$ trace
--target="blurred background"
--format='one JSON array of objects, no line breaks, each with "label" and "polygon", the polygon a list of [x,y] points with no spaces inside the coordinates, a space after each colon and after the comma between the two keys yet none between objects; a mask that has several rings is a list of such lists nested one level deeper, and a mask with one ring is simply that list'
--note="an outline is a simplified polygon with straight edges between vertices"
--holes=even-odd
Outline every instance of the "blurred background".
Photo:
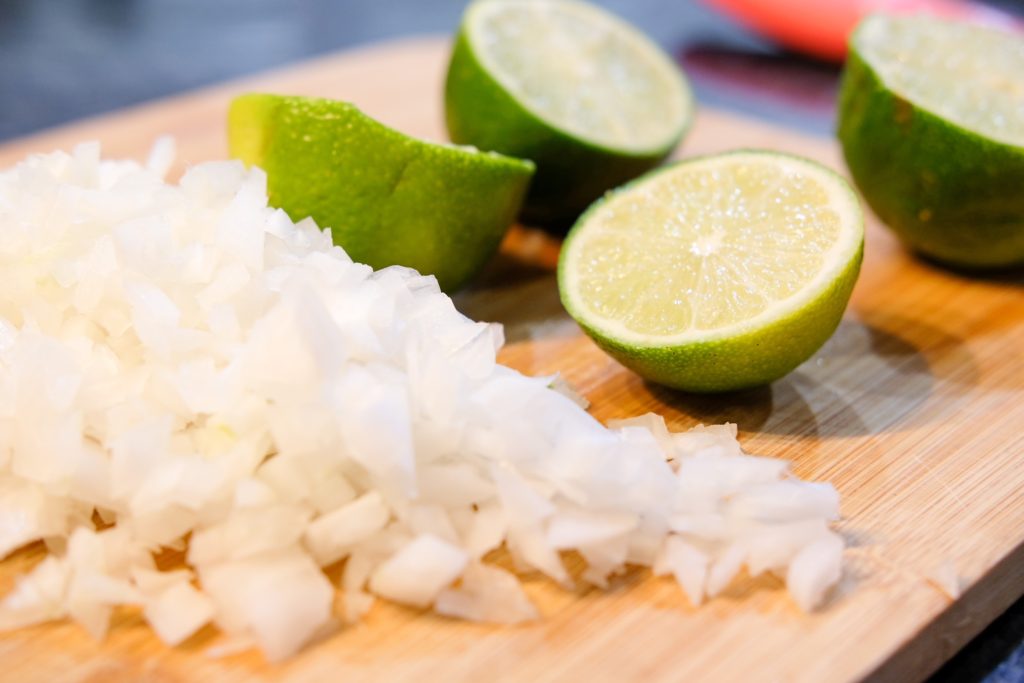
[{"label": "blurred background", "polygon": [[[467,0],[0,0],[0,139],[22,135],[54,125],[348,47],[413,34],[451,34]],[[838,67],[793,56],[696,0],[598,0],[601,4],[637,25],[678,58],[690,74],[701,102],[755,114],[821,134],[829,134]],[[802,0],[812,6],[827,7],[837,0]],[[792,13],[793,0],[778,3],[779,11]]]},{"label": "blurred background", "polygon": [[[0,141],[81,118],[353,46],[415,34],[449,35],[457,25],[467,0],[0,0]],[[687,71],[701,103],[747,113],[821,135],[830,135],[839,65],[789,51],[709,5],[746,10],[756,23],[780,19],[795,25],[805,16],[796,36],[816,45],[850,18],[849,6],[887,0],[707,0],[596,0],[600,4],[635,24],[676,57]],[[1020,0],[990,0],[984,5],[1011,14],[1024,15]],[[903,5],[957,0],[893,0]]]},{"label": "blurred background", "polygon": [[[350,47],[410,35],[450,35],[457,25],[466,0],[0,0],[0,141],[78,119]],[[738,111],[824,137],[832,133],[834,101],[841,66],[838,61],[808,56],[808,43],[819,45],[853,0],[710,0],[720,7],[759,6],[760,20],[771,14],[794,26],[804,20],[802,51],[791,50],[748,28],[764,21],[740,23],[730,14],[693,0],[592,0],[637,25],[674,56],[687,72],[701,104]],[[1024,603],[1019,602],[942,669],[932,681],[1024,682]],[[1024,19],[1024,4],[1016,0],[991,0],[982,6]],[[900,0],[904,4],[936,0]]]},{"label": "blurred background", "polygon": [[[458,24],[466,0],[0,0],[0,140],[79,118],[348,47],[413,34],[450,34]],[[771,45],[729,22],[699,3],[676,0],[605,0],[599,3],[636,24],[677,56],[696,51],[698,63],[708,61],[702,52],[720,53],[725,62],[735,58],[738,69],[749,56],[774,54]],[[746,99],[726,89],[707,88],[695,83],[704,102],[742,107]],[[810,77],[827,90],[833,79],[832,69]],[[827,114],[816,125],[827,132]],[[778,108],[769,100],[764,108]]]}]

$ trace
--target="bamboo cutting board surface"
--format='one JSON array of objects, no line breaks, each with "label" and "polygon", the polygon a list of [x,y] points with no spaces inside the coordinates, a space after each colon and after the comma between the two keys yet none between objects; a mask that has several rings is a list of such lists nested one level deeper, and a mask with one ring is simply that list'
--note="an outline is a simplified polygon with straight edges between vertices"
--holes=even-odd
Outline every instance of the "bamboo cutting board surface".
[{"label": "bamboo cutting board surface", "polygon": [[[849,542],[843,580],[821,612],[801,615],[775,579],[745,580],[696,610],[673,583],[634,570],[605,592],[580,588],[569,594],[538,578],[526,583],[545,618],[537,624],[511,628],[466,624],[380,603],[361,624],[333,633],[285,664],[270,666],[254,651],[212,660],[204,653],[222,639],[209,627],[177,649],[163,647],[133,610],[119,611],[108,639],[99,645],[74,624],[50,624],[0,635],[0,679],[14,681],[102,682],[411,680],[476,681],[793,681],[916,680],[930,673],[1024,591],[1024,295],[1022,274],[972,279],[928,266],[907,256],[877,224],[869,224],[864,267],[849,310],[833,340],[797,371],[768,388],[722,397],[691,397],[646,384],[600,352],[561,310],[553,273],[558,243],[538,233],[516,228],[481,282],[455,299],[468,316],[504,322],[509,343],[500,359],[526,373],[560,372],[592,402],[591,412],[603,420],[657,411],[677,430],[702,422],[737,422],[747,451],[792,459],[799,476],[833,481],[843,497],[841,531]],[[237,93],[256,90],[335,97],[355,102],[370,114],[412,135],[443,139],[441,88],[448,47],[442,40],[402,41],[318,60],[274,73],[76,124],[0,146],[0,167],[27,155],[98,138],[106,155],[143,158],[156,135],[171,132],[179,142],[179,166],[226,156],[224,121],[228,100]],[[803,154],[842,170],[835,143],[705,108],[678,153],[685,156],[740,147],[766,147]],[[926,580],[947,559],[959,575],[966,593],[954,603]],[[0,590],[43,553],[37,546],[0,564]]]}]

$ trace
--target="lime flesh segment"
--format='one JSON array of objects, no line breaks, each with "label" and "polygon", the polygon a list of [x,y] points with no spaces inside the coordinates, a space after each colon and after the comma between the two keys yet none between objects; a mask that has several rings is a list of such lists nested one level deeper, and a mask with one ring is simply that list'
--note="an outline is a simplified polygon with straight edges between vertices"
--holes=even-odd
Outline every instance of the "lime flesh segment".
[{"label": "lime flesh segment", "polygon": [[646,175],[595,204],[570,231],[559,262],[559,283],[564,306],[600,346],[648,379],[691,391],[723,391],[768,383],[788,372],[812,355],[837,327],[859,271],[863,245],[863,218],[857,199],[845,180],[813,162],[771,152],[747,151],[689,160]]},{"label": "lime flesh segment", "polygon": [[894,91],[958,125],[1004,143],[1024,147],[1024,39],[995,30],[923,17],[907,18],[878,16],[865,21],[856,35],[856,45],[862,58],[874,66],[885,83]]},{"label": "lime flesh segment", "polygon": [[491,256],[519,211],[535,166],[531,162],[478,151],[417,140],[382,125],[348,103],[324,99],[249,93],[233,100],[229,113],[229,146],[233,156],[267,171],[270,201],[298,221],[310,215],[322,227],[330,227],[334,243],[344,248],[353,259],[377,268],[401,264],[436,276],[442,288],[450,292],[468,282]]},{"label": "lime flesh segment", "polygon": [[909,247],[932,260],[959,268],[992,269],[1024,264],[1024,102],[1024,42],[1019,37],[993,29],[922,17],[890,17],[876,14],[861,23],[852,38],[839,96],[838,134],[852,178],[877,216]]},{"label": "lime flesh segment", "polygon": [[686,92],[681,89],[678,68],[639,32],[611,15],[583,3],[544,0],[488,1],[475,3],[468,15],[468,28],[483,63],[498,80],[529,109],[554,126],[594,144],[627,151],[659,151],[672,144],[688,114],[689,102]]},{"label": "lime flesh segment", "polygon": [[468,7],[453,49],[445,86],[445,121],[452,141],[535,161],[538,167],[523,213],[525,221],[564,231],[590,203],[611,189],[655,167],[671,153],[690,125],[694,104],[684,75],[666,54],[634,28],[605,11],[577,0],[477,0]]}]

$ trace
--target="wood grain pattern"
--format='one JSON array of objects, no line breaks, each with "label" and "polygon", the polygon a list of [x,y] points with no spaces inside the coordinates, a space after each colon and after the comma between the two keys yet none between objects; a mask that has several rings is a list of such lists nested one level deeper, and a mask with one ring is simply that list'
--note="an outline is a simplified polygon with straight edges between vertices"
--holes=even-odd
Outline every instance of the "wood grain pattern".
[{"label": "wood grain pattern", "polygon": [[[635,571],[620,579],[608,593],[581,589],[569,594],[537,578],[526,585],[546,618],[540,623],[515,629],[470,625],[391,605],[377,605],[363,624],[332,634],[283,666],[269,666],[253,651],[212,661],[203,652],[220,638],[209,628],[175,650],[166,648],[150,635],[136,612],[122,611],[107,641],[100,646],[73,624],[51,624],[0,636],[0,679],[14,681],[292,681],[365,680],[668,681],[792,681],[915,680],[927,675],[1024,591],[1024,364],[1024,282],[1019,274],[971,279],[910,259],[878,225],[870,224],[863,273],[839,332],[816,357],[772,387],[724,397],[692,397],[650,386],[624,370],[583,337],[559,306],[552,269],[559,245],[540,233],[515,229],[481,284],[457,297],[459,307],[470,316],[503,321],[509,341],[501,360],[530,374],[560,371],[591,400],[593,413],[602,420],[657,410],[678,430],[700,422],[736,421],[749,451],[792,459],[800,476],[834,481],[842,495],[842,531],[850,542],[844,579],[823,612],[802,616],[773,580],[744,581],[700,609],[692,609],[674,584]],[[119,113],[6,144],[0,150],[0,167],[28,154],[99,138],[107,154],[142,157],[158,133],[177,135],[182,165],[226,155],[223,118],[230,96],[250,89],[341,97],[406,132],[436,139],[442,138],[440,87],[448,47],[438,40],[403,41],[308,63],[286,70]],[[706,109],[680,151],[685,156],[739,147],[769,147],[799,153],[843,169],[834,143]],[[968,591],[953,604],[924,579],[945,559],[952,560]],[[39,548],[20,553],[0,566],[0,589],[39,557]]]}]

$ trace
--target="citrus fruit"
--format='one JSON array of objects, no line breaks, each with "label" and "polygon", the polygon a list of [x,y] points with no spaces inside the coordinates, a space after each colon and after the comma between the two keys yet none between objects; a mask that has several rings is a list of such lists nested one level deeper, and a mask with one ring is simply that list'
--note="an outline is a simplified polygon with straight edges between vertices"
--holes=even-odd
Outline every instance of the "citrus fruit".
[{"label": "citrus fruit", "polygon": [[478,0],[467,7],[453,50],[445,87],[446,120],[451,140],[536,161],[537,173],[523,213],[526,221],[556,227],[567,227],[596,197],[657,165],[675,148],[692,120],[693,100],[685,77],[671,59],[639,31],[613,15],[578,0]]},{"label": "citrus fruit", "polygon": [[470,280],[495,251],[508,227],[514,222],[534,170],[533,162],[410,138],[368,117],[351,104],[333,100],[248,93],[233,100],[229,113],[229,144],[232,155],[267,172],[270,203],[285,210],[294,221],[311,215],[321,227],[329,227],[335,244],[343,247],[354,260],[379,268],[399,263],[436,276],[442,288],[450,292]]},{"label": "citrus fruit", "polygon": [[557,273],[563,305],[600,347],[645,378],[679,389],[698,392],[726,391],[766,384],[786,374],[812,355],[834,333],[846,306],[860,268],[863,246],[863,219],[858,199],[845,179],[812,161],[772,152],[742,151],[685,160],[647,174],[596,202],[572,228],[563,246]]},{"label": "citrus fruit", "polygon": [[993,29],[923,17],[889,17],[878,15],[862,21],[852,38],[839,101],[838,134],[850,172],[871,208],[908,246],[932,259],[952,265],[971,268],[1003,267],[1024,262],[1024,39]]}]

